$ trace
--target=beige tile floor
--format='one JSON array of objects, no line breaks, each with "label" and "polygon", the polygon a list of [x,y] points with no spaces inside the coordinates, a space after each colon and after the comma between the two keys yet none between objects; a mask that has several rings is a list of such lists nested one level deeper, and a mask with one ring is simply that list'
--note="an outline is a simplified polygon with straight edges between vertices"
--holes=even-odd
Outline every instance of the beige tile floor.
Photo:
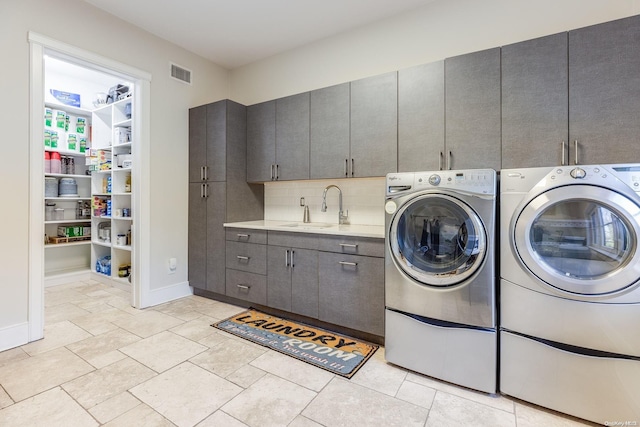
[{"label": "beige tile floor", "polygon": [[0,353],[0,426],[144,426],[255,427],[278,426],[302,427],[325,426],[490,426],[521,427],[590,425],[504,396],[491,396],[445,383],[387,364],[383,347],[349,380],[212,328],[210,324],[239,312],[242,308],[195,296],[143,310],[131,309],[127,292],[88,280],[45,289],[45,339]]}]

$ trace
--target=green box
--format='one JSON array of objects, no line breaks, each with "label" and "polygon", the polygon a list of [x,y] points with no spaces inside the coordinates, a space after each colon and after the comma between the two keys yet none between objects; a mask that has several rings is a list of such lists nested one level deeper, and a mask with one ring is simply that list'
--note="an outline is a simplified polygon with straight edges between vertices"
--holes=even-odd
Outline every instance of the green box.
[{"label": "green box", "polygon": [[58,229],[57,233],[59,237],[83,237],[84,227],[80,226],[59,226]]}]

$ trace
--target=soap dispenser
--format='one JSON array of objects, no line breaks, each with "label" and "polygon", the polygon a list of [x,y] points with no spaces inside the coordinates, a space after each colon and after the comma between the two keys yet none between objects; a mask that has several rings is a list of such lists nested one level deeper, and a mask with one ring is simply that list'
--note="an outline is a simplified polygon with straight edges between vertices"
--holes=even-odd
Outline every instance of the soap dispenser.
[{"label": "soap dispenser", "polygon": [[301,197],[300,202],[300,206],[304,206],[303,221],[305,223],[310,223],[310,216],[309,209],[308,205],[306,205],[304,197]]}]

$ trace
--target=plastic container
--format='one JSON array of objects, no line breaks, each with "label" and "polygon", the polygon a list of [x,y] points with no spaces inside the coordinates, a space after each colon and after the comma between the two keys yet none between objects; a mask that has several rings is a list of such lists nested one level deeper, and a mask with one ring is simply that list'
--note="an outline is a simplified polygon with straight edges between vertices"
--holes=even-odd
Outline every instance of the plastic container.
[{"label": "plastic container", "polygon": [[44,153],[44,169],[45,173],[51,173],[51,162],[50,153],[46,151]]},{"label": "plastic container", "polygon": [[53,221],[54,219],[54,211],[56,204],[54,203],[46,203],[45,208],[45,221]]},{"label": "plastic container", "polygon": [[55,208],[53,211],[53,220],[58,221],[60,221],[64,220],[64,209],[62,208]]},{"label": "plastic container", "polygon": [[77,197],[78,193],[76,181],[74,178],[61,178],[59,182],[58,191],[60,197]]},{"label": "plastic container", "polygon": [[56,152],[52,152],[50,155],[50,172],[59,174],[62,173],[62,166],[60,153]]},{"label": "plastic container", "polygon": [[52,177],[45,177],[45,197],[51,198],[56,197],[58,197],[58,181],[56,178]]}]

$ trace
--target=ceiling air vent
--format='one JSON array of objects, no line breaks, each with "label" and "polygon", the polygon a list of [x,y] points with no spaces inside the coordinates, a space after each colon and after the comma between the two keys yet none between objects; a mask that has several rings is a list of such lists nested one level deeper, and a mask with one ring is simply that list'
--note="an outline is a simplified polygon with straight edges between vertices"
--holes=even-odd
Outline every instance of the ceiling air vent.
[{"label": "ceiling air vent", "polygon": [[191,71],[175,64],[171,63],[171,77],[178,80],[188,84],[191,84]]}]

